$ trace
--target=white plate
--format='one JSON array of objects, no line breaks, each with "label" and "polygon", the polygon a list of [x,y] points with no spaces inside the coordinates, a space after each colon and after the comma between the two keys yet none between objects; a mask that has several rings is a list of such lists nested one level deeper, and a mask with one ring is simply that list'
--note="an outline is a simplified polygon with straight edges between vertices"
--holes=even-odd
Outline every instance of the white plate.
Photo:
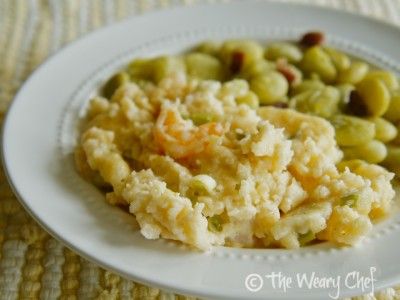
[{"label": "white plate", "polygon": [[[76,123],[91,93],[112,73],[134,57],[176,52],[205,39],[224,39],[232,37],[254,38],[261,41],[296,38],[308,29],[318,29],[327,33],[329,43],[398,73],[400,69],[400,32],[397,28],[366,18],[338,11],[300,5],[270,3],[240,2],[240,3],[182,8],[136,17],[100,30],[73,43],[50,59],[35,72],[19,92],[7,116],[3,137],[3,157],[8,176],[20,200],[33,217],[55,237],[88,259],[131,279],[180,293],[216,298],[241,299],[249,298],[278,299],[323,299],[337,292],[337,288],[300,288],[296,281],[296,273],[311,275],[340,278],[340,297],[370,292],[371,288],[352,287],[345,279],[349,272],[356,271],[367,277],[371,267],[376,267],[374,288],[379,289],[400,282],[399,238],[400,218],[397,214],[384,224],[379,225],[371,235],[356,248],[338,248],[325,244],[293,251],[286,250],[214,248],[209,254],[191,251],[173,242],[145,240],[136,229],[133,217],[107,205],[98,191],[80,178],[74,169],[71,154],[76,136]],[[294,280],[286,292],[277,287],[273,288],[271,279],[263,276],[272,272],[279,272]],[[257,292],[249,292],[245,285],[245,278],[252,273],[259,273],[265,285]],[[256,290],[259,278],[247,282]]]}]

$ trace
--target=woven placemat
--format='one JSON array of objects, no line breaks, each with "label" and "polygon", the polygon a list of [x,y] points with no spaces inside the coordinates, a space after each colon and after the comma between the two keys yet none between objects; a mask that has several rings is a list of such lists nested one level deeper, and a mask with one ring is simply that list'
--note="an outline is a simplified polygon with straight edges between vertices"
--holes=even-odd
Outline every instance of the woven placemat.
[{"label": "woven placemat", "polygon": [[[65,248],[41,229],[27,214],[15,198],[0,167],[0,299],[195,299],[190,297],[180,296],[164,292],[156,288],[148,287],[122,278],[98,267]],[[34,69],[50,55],[66,44],[80,36],[97,28],[120,20],[132,15],[178,5],[190,5],[201,2],[221,2],[219,1],[167,0],[67,0],[0,0],[0,121],[19,87]],[[399,24],[400,20],[400,0],[290,0],[294,2],[310,3],[343,9],[369,15]],[[387,289],[376,294],[360,296],[354,299],[400,299],[400,287]]]}]

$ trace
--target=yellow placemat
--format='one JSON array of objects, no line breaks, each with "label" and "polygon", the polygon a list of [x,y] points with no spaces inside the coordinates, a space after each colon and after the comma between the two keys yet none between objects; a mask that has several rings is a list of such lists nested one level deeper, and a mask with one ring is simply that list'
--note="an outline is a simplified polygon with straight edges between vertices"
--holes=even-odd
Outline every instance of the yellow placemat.
[{"label": "yellow placemat", "polygon": [[[0,299],[184,299],[195,298],[174,295],[124,279],[98,267],[65,248],[41,229],[27,214],[15,198],[7,183],[0,167]],[[166,0],[81,0],[0,0],[0,120],[19,87],[34,69],[50,55],[64,45],[80,36],[97,28],[133,15],[143,13],[147,11],[179,5],[189,5],[201,2],[219,2],[224,1]],[[400,0],[289,0],[293,2],[304,2],[344,9],[370,15],[400,24]],[[357,299],[400,299],[400,287],[387,289],[376,294],[357,297]]]}]

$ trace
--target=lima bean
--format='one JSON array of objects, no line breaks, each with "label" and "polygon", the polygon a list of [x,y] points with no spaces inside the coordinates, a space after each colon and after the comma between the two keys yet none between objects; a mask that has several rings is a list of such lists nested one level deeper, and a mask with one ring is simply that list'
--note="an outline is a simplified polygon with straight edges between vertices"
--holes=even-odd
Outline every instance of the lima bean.
[{"label": "lima bean", "polygon": [[326,85],[322,82],[318,80],[308,80],[310,79],[302,81],[300,84],[299,84],[294,87],[293,90],[293,94],[296,95],[306,91],[310,91],[323,89],[325,86]]},{"label": "lima bean", "polygon": [[375,164],[383,161],[387,155],[387,150],[385,144],[377,140],[373,140],[359,146],[351,147],[346,147],[342,148],[344,155],[345,159],[361,159],[369,163]]},{"label": "lima bean", "polygon": [[240,71],[251,63],[255,61],[261,60],[263,57],[263,49],[260,44],[254,41],[248,40],[230,40],[224,42],[220,50],[220,56],[222,60],[225,64],[231,68],[233,63],[235,63],[233,60],[236,54],[238,53],[242,55],[243,59],[237,67],[238,70],[233,71]]},{"label": "lima bean", "polygon": [[350,67],[339,72],[337,81],[339,82],[337,83],[347,83],[355,85],[356,84],[363,80],[367,73],[369,69],[369,65],[363,62],[357,61],[351,64]]},{"label": "lima bean", "polygon": [[385,118],[392,122],[395,122],[400,121],[400,94],[395,94],[397,95],[393,95],[390,101],[389,106],[385,114],[384,115]]},{"label": "lima bean", "polygon": [[325,46],[324,50],[330,57],[334,65],[338,71],[342,71],[350,67],[351,63],[351,61],[349,57],[344,53],[332,48],[326,47]]},{"label": "lima bean", "polygon": [[367,108],[369,115],[374,116],[382,116],[387,110],[389,106],[390,102],[390,94],[387,88],[381,80],[376,78],[366,78],[360,82],[356,87],[357,91],[361,97]]},{"label": "lima bean", "polygon": [[299,94],[294,97],[290,101],[289,106],[301,112],[308,113],[320,116],[325,118],[329,118],[338,112],[338,106],[340,98],[340,94],[338,90],[332,86],[328,86],[318,90],[309,90]]},{"label": "lima bean", "polygon": [[276,42],[278,43],[273,43],[268,46],[265,53],[265,57],[270,60],[276,60],[281,58],[285,58],[288,62],[292,63],[296,63],[300,61],[301,60],[303,55],[300,49],[295,45],[290,43],[282,42]]},{"label": "lima bean", "polygon": [[375,137],[375,126],[372,122],[356,117],[346,115],[342,115],[334,115],[330,120],[332,124],[335,128],[336,136],[336,140],[339,146],[356,146],[360,145],[365,144],[370,141]]},{"label": "lima bean", "polygon": [[399,146],[389,145],[387,147],[387,155],[383,163],[386,165],[395,166],[400,167],[400,148]]},{"label": "lima bean", "polygon": [[379,70],[374,70],[367,73],[366,78],[375,78],[379,79],[385,84],[387,88],[391,91],[395,90],[399,88],[399,83],[398,79],[395,74],[389,71]]},{"label": "lima bean", "polygon": [[376,139],[385,143],[386,143],[394,139],[397,135],[397,128],[390,122],[382,118],[378,117],[379,118],[370,118],[369,121],[373,122],[375,125],[376,132],[375,137]]},{"label": "lima bean", "polygon": [[187,73],[190,76],[204,80],[222,80],[223,76],[223,67],[221,62],[216,58],[210,55],[202,53],[192,53],[185,56],[185,61]]},{"label": "lima bean", "polygon": [[221,47],[220,43],[213,41],[205,41],[197,46],[194,50],[196,52],[198,52],[214,56],[217,56],[219,52]]},{"label": "lima bean", "polygon": [[302,82],[303,73],[295,66],[291,64],[283,63],[284,64],[277,63],[277,71],[284,75],[288,82],[291,86],[296,86]]},{"label": "lima bean", "polygon": [[153,79],[156,83],[162,80],[162,79],[171,75],[178,72],[185,72],[185,66],[184,62],[180,57],[168,56],[162,56],[155,58],[152,62],[153,72],[152,77]]},{"label": "lima bean", "polygon": [[322,48],[318,46],[314,46],[306,50],[300,65],[303,71],[308,74],[315,73],[325,82],[332,82],[336,79],[337,73],[336,69],[330,57]]},{"label": "lima bean", "polygon": [[355,89],[355,87],[353,85],[349,84],[340,84],[336,86],[340,94],[339,108],[342,110],[345,110],[350,101],[351,94]]},{"label": "lima bean", "polygon": [[258,60],[260,61],[255,61],[250,63],[246,66],[244,68],[241,73],[241,77],[248,79],[248,80],[256,76],[263,75],[275,70],[276,68],[275,63],[273,63],[269,61],[263,60]]},{"label": "lima bean", "polygon": [[153,64],[152,66],[153,59],[136,59],[131,62],[130,63],[127,68],[127,71],[132,79],[135,80],[152,80],[153,68]]},{"label": "lima bean", "polygon": [[399,135],[400,129],[400,123],[397,123],[396,127],[397,131],[397,133],[396,137],[392,140],[391,139],[391,143],[396,145],[400,145],[400,133]]},{"label": "lima bean", "polygon": [[337,165],[338,170],[341,172],[345,171],[346,167],[347,168],[351,171],[353,171],[360,167],[361,166],[366,164],[366,162],[362,160],[358,159],[353,159],[351,160],[344,160],[340,161]]},{"label": "lima bean", "polygon": [[288,91],[289,86],[287,80],[283,75],[278,72],[272,72],[254,77],[250,82],[250,87],[253,92],[257,95],[261,104],[272,104],[284,98]]}]

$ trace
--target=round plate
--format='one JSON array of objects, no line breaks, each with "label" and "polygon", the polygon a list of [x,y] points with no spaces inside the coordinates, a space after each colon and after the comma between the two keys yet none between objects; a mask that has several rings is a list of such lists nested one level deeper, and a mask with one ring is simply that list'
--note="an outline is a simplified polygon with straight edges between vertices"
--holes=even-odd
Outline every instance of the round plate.
[{"label": "round plate", "polygon": [[[343,12],[301,5],[252,2],[237,2],[232,4],[210,5],[176,9],[133,18],[97,31],[71,44],[41,66],[24,85],[13,102],[6,119],[3,135],[3,161],[10,181],[21,202],[37,221],[56,238],[88,259],[127,278],[175,292],[205,297],[233,299],[255,298],[272,299],[323,299],[338,295],[342,297],[370,292],[400,282],[400,262],[398,258],[400,222],[400,216],[396,215],[378,226],[360,245],[352,248],[338,248],[327,243],[298,250],[236,249],[217,247],[206,253],[191,250],[177,243],[163,240],[152,241],[144,239],[137,230],[134,217],[106,204],[101,193],[80,178],[74,170],[72,152],[77,136],[77,124],[90,96],[107,77],[134,57],[173,53],[181,51],[202,40],[244,37],[264,41],[280,39],[296,39],[306,30],[317,29],[327,33],[328,43],[383,67],[399,73],[400,51],[400,31],[395,27],[363,17]],[[314,277],[314,286],[306,285]]]}]

